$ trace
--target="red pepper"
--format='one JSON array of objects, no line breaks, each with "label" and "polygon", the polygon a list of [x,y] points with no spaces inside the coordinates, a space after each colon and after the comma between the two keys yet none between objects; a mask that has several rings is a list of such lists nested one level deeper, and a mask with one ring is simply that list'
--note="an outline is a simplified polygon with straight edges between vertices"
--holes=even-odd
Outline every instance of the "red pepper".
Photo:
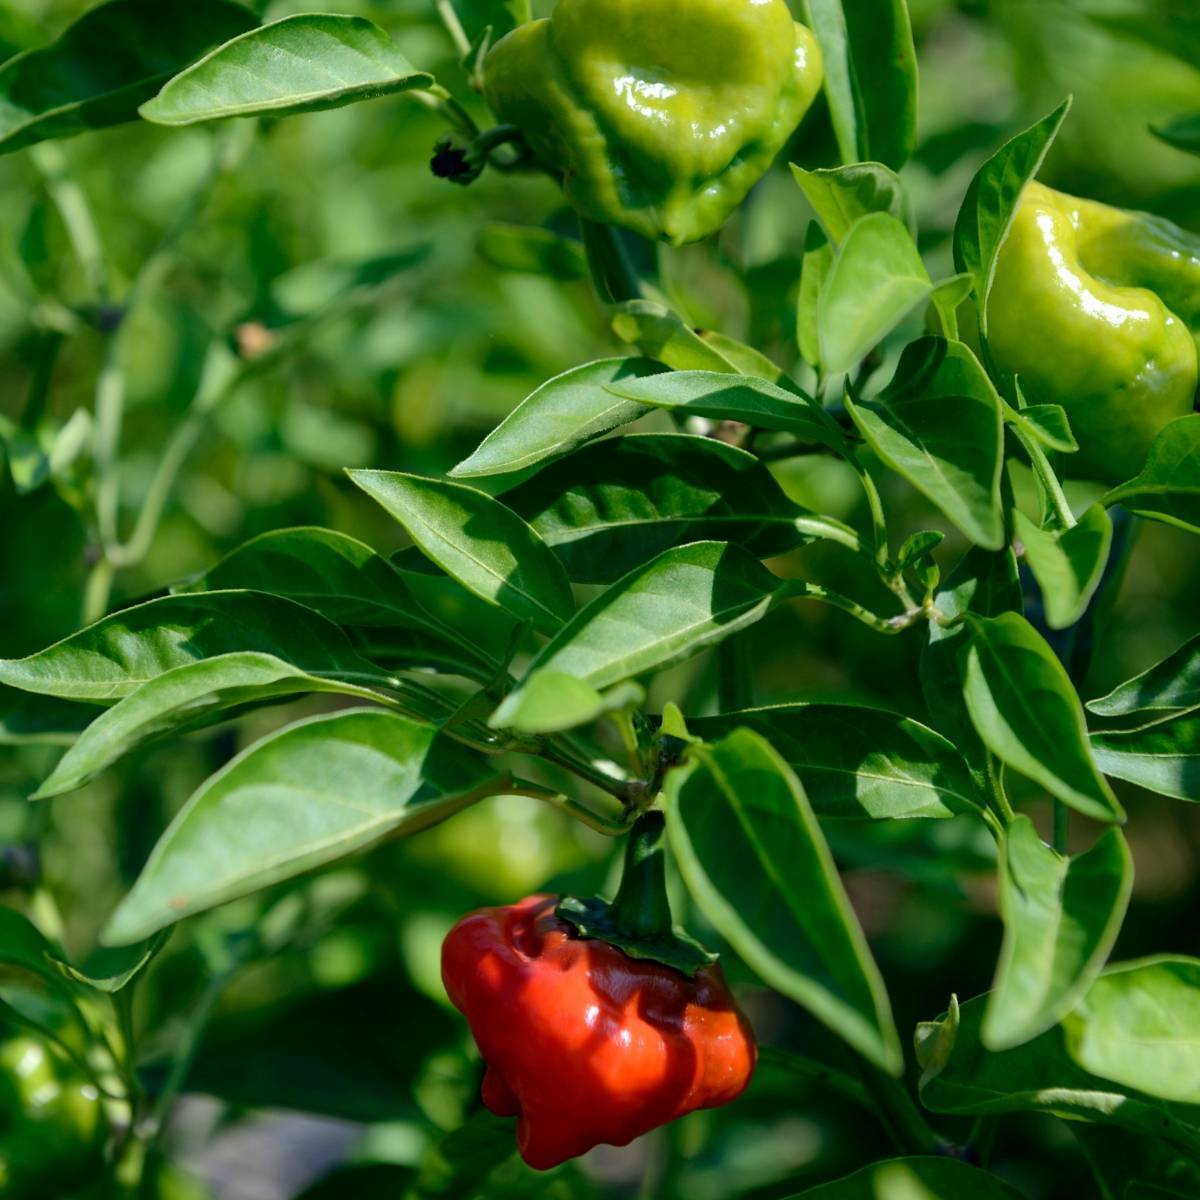
[{"label": "red pepper", "polygon": [[466,1016],[486,1065],[482,1095],[485,1106],[498,1115],[518,1117],[517,1138],[521,1155],[532,1168],[549,1169],[602,1143],[624,1145],[642,1134],[697,1109],[728,1104],[747,1087],[757,1058],[753,1032],[736,1006],[718,965],[703,965],[692,976],[648,958],[634,958],[603,939],[578,937],[576,928],[555,913],[558,897],[534,895],[512,906],[481,909],[458,921],[443,945],[442,975],[450,999]]}]

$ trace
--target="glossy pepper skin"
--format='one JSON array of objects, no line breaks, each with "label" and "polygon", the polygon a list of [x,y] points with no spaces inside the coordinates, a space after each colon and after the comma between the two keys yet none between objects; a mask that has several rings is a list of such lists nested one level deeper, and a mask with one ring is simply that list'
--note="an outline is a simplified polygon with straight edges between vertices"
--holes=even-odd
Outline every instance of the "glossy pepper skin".
[{"label": "glossy pepper skin", "polygon": [[715,233],[769,166],[812,103],[822,81],[821,57],[813,34],[793,21],[784,0],[561,0],[551,17],[521,25],[495,45],[484,64],[485,95],[499,121],[519,126],[539,161],[562,173],[565,195],[584,217],[680,244]]},{"label": "glossy pepper skin", "polygon": [[1200,237],[1157,217],[1078,199],[1031,182],[1025,189],[1009,234],[1001,248],[988,304],[988,342],[994,361],[1004,371],[1017,374],[1030,403],[1058,403],[1066,409],[1080,449],[1065,465],[1076,474],[1116,483],[1138,474],[1157,433],[1172,420],[1191,412],[1196,397],[1198,338],[1200,334]]},{"label": "glossy pepper skin", "polygon": [[29,1036],[17,1036],[0,1043],[0,1195],[7,1200],[44,1200],[65,1195],[73,1189],[95,1181],[106,1131],[96,1088],[59,1057],[43,1040]]},{"label": "glossy pepper skin", "polygon": [[716,966],[706,966],[691,977],[654,961],[634,959],[604,941],[580,938],[554,911],[559,897],[535,895],[511,906],[478,910],[461,919],[444,941],[441,972],[450,999],[466,1016],[487,1068],[483,1084],[483,1103],[497,1115],[517,1116],[518,1149],[529,1166],[547,1170],[602,1143],[619,1145],[698,1108],[721,1106],[735,1099],[748,1085],[757,1058],[754,1037]]}]

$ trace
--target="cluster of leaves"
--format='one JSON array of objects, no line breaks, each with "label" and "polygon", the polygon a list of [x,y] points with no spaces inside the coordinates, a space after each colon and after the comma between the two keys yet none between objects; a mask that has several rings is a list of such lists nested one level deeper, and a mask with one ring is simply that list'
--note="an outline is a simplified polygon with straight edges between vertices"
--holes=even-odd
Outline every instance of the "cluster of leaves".
[{"label": "cluster of leaves", "polygon": [[[400,525],[412,546],[390,557],[332,528],[298,527],[261,534],[161,596],[104,615],[45,650],[0,662],[0,726],[7,741],[42,739],[69,746],[36,793],[41,800],[80,788],[144,745],[302,696],[335,695],[350,705],[288,724],[252,744],[200,784],[164,832],[103,936],[124,951],[109,975],[77,973],[25,918],[6,915],[0,959],[59,990],[123,991],[175,923],[433,825],[491,796],[531,795],[613,835],[662,794],[675,861],[696,910],[756,978],[809,1012],[861,1057],[873,1107],[897,1125],[904,1158],[874,1165],[805,1196],[1017,1194],[997,1178],[952,1157],[898,1084],[906,1062],[887,987],[834,864],[827,831],[848,824],[964,819],[995,839],[1004,939],[990,990],[916,1029],[920,1100],[930,1113],[989,1119],[1003,1113],[1048,1113],[1074,1121],[1108,1197],[1187,1194],[1200,1182],[1200,961],[1175,956],[1106,966],[1130,900],[1132,865],[1110,776],[1183,801],[1200,799],[1200,644],[1195,640],[1084,709],[1073,647],[1117,577],[1133,514],[1200,534],[1200,415],[1179,419],[1161,433],[1143,472],[1075,514],[1060,481],[1077,446],[1062,408],[1031,404],[988,363],[986,311],[997,255],[1019,198],[1068,115],[1068,102],[1006,144],[973,177],[953,228],[955,275],[931,279],[910,227],[910,200],[897,173],[915,147],[915,62],[907,5],[810,2],[808,14],[826,52],[831,123],[843,167],[793,171],[812,212],[794,321],[804,369],[795,376],[727,333],[694,331],[652,286],[612,307],[611,331],[632,353],[577,366],[539,386],[445,479],[395,471],[351,470],[348,477]],[[450,95],[364,18],[306,14],[262,25],[237,4],[204,0],[179,21],[145,0],[112,0],[87,14],[52,45],[0,68],[3,150],[141,117],[164,126],[306,112],[407,91],[478,133]],[[882,638],[919,638],[924,709],[915,716],[844,700],[756,706],[747,683],[748,629],[775,611],[807,601],[831,606]],[[621,244],[510,230],[495,234],[490,253],[573,279],[589,266],[602,284],[625,270]],[[863,530],[792,500],[770,464],[819,454],[857,479],[871,519]],[[98,462],[111,455],[111,412],[95,412],[96,431],[73,419],[47,445],[17,429],[3,441],[16,487],[69,477],[74,447],[90,435]],[[416,1194],[462,1194],[510,1145],[484,1120],[452,1133],[415,1182]],[[129,540],[116,538],[116,503],[101,484],[95,510],[106,563],[116,570],[143,552],[199,425],[185,424]],[[938,555],[946,530],[921,528],[895,546],[880,481],[888,471],[914,488],[969,547],[943,581]],[[717,649],[720,711],[686,713],[662,703],[671,668]],[[411,264],[407,258],[352,271],[282,335],[299,341],[328,312]],[[822,544],[862,566],[862,594],[794,573],[794,551]],[[220,347],[195,402],[200,418],[269,355],[238,363]],[[1008,799],[1012,778],[1030,780],[1055,803],[1054,845]],[[280,916],[215,972],[218,978],[285,939],[295,926]],[[1113,1163],[1088,1141],[1095,1126],[1149,1147],[1137,1162]],[[105,78],[72,65],[98,37],[119,48]],[[1066,810],[1104,827],[1083,850],[1067,855]],[[1018,507],[1014,480],[1031,464],[1038,515]],[[493,29],[529,16],[513,4],[492,6]],[[487,44],[487,27],[461,48],[469,66]],[[1033,582],[1031,605],[1018,572],[1018,552]]]}]

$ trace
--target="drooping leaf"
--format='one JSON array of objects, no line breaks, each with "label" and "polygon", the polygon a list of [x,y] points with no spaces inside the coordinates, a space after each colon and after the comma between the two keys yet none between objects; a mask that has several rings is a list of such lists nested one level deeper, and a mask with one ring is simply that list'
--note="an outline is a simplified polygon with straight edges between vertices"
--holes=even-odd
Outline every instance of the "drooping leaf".
[{"label": "drooping leaf", "polygon": [[[159,674],[101,713],[69,749],[33,797],[44,798],[77,789],[141,744],[166,736],[202,728],[255,706],[314,693],[334,693],[383,702],[386,698],[354,684],[310,674],[266,653],[243,652],[226,654],[178,666]],[[449,713],[445,704],[430,705],[429,718],[444,719]],[[413,695],[422,698],[422,692],[410,684]],[[432,702],[440,699],[431,693]]]},{"label": "drooping leaf", "polygon": [[140,113],[148,121],[175,126],[267,113],[277,116],[336,108],[363,100],[431,85],[434,77],[416,70],[382,29],[363,17],[301,12],[236,36],[168,81],[154,98],[141,106]]},{"label": "drooping leaf", "polygon": [[255,743],[199,787],[162,836],[129,895],[121,903],[104,932],[105,944],[120,945],[142,939],[186,916],[248,894],[364,848],[386,834],[413,834],[506,787],[506,777],[493,774],[482,759],[440,737],[433,728],[381,710],[355,710],[298,722]]},{"label": "drooping leaf", "polygon": [[250,591],[224,591],[158,598],[113,614],[55,644],[26,658],[0,660],[0,683],[39,694],[95,703],[112,703],[171,668],[238,651],[253,651],[274,656],[310,674],[362,681],[380,677],[380,671],[354,651],[343,632],[322,616],[290,600]]},{"label": "drooping leaf", "polygon": [[1090,736],[1093,755],[1100,770],[1108,776],[1124,780],[1159,794],[1187,801],[1200,802],[1200,707],[1127,730],[1094,730]]},{"label": "drooping leaf", "polygon": [[698,416],[716,420],[737,421],[758,428],[790,433],[801,440],[827,446],[836,451],[845,447],[845,437],[832,418],[808,398],[756,377],[706,371],[678,370],[650,378],[618,381],[606,386],[613,394],[642,405],[662,408],[682,416]]},{"label": "drooping leaf", "polygon": [[1013,513],[1015,531],[1024,545],[1026,560],[1041,590],[1046,622],[1051,629],[1064,629],[1076,623],[1084,614],[1101,581],[1108,557],[1112,539],[1112,522],[1103,506],[1095,503],[1080,517],[1077,524],[1066,530],[1042,529],[1018,510]]},{"label": "drooping leaf", "polygon": [[821,290],[818,305],[818,333],[821,365],[830,375],[849,371],[917,306],[931,295],[932,283],[909,232],[903,224],[887,213],[873,213],[859,219],[842,240]]},{"label": "drooping leaf", "polygon": [[88,10],[50,45],[17,55],[0,66],[0,153],[10,152],[46,139],[65,137],[134,120],[140,104],[153,95],[161,83],[217,43],[254,27],[257,18],[246,8],[229,0],[200,0],[180,6],[165,6],[157,0],[110,0]]},{"label": "drooping leaf", "polygon": [[849,165],[874,159],[897,170],[908,160],[915,146],[917,123],[917,66],[907,3],[903,0],[806,0],[808,23],[816,35],[821,48],[825,72],[825,89],[841,159]]},{"label": "drooping leaf", "polygon": [[969,1200],[1023,1200],[1019,1192],[989,1172],[955,1159],[931,1157],[896,1158],[877,1162],[841,1179],[790,1196],[785,1200]]},{"label": "drooping leaf", "polygon": [[970,637],[965,660],[964,695],[972,723],[983,742],[1002,762],[1039,783],[1057,798],[1091,818],[1102,821],[1123,821],[1124,813],[1091,756],[1081,704],[1065,669],[1041,636],[1017,613],[1006,613],[993,618],[967,616]]},{"label": "drooping leaf", "polygon": [[693,898],[712,924],[766,983],[807,1009],[883,1070],[898,1076],[904,1063],[884,983],[839,879],[833,860],[800,782],[779,754],[758,733],[742,728],[713,746],[692,747],[689,764],[668,774],[666,787],[669,838],[676,862]]},{"label": "drooping leaf", "polygon": [[453,477],[474,477],[517,472],[566,453],[608,431],[638,418],[645,412],[645,406],[617,398],[605,388],[619,380],[636,379],[662,372],[662,365],[647,358],[615,358],[594,362],[568,371],[544,383],[512,411],[482,442],[476,451],[451,471]]},{"label": "drooping leaf", "polygon": [[347,472],[351,479],[401,524],[423,554],[481,598],[548,633],[555,633],[575,610],[569,582],[563,568],[546,544],[516,513],[486,493],[462,484],[395,472],[356,470]]},{"label": "drooping leaf", "polygon": [[987,302],[993,281],[999,249],[1008,231],[1025,183],[1034,178],[1070,107],[1069,97],[1053,112],[1006,143],[977,172],[968,189],[955,224],[953,244],[956,269],[973,277],[977,311],[981,329],[987,331]]},{"label": "drooping leaf", "polygon": [[632,300],[621,304],[612,322],[614,332],[623,340],[637,347],[641,354],[674,370],[702,370],[734,373],[735,367],[723,354],[682,321],[678,315],[661,304],[646,300]]},{"label": "drooping leaf", "polygon": [[1200,413],[1174,420],[1160,432],[1152,445],[1146,466],[1136,478],[1108,492],[1103,499],[1105,506],[1120,504],[1141,516],[1200,534]]},{"label": "drooping leaf", "polygon": [[[541,651],[530,666],[525,681],[541,670],[572,676],[598,690],[682,660],[762,618],[788,591],[788,585],[743,551],[722,542],[700,542],[669,550],[609,587],[586,606]],[[492,722],[502,726],[519,703],[519,691],[503,701]]]},{"label": "drooping leaf", "polygon": [[992,384],[971,351],[961,343],[928,336],[910,344],[903,353],[892,381],[874,402],[855,402],[848,394],[845,404],[861,433],[882,460],[924,494],[976,544],[996,551],[1005,544],[999,482],[1003,465],[1001,404]]},{"label": "drooping leaf", "polygon": [[1151,1096],[1192,1106],[1200,1106],[1200,975],[1200,959],[1167,956],[1113,965],[1095,981],[1065,1024],[1068,1049],[1073,1059],[1086,1071]]},{"label": "drooping leaf", "polygon": [[914,720],[883,710],[846,704],[794,703],[690,719],[687,726],[693,735],[712,741],[742,726],[760,733],[795,771],[815,812],[821,817],[851,819],[947,818],[963,812],[980,812],[979,794],[960,755],[947,740]]},{"label": "drooping leaf", "polygon": [[764,466],[752,454],[716,440],[683,434],[628,435],[585,447],[503,495],[503,502],[524,518],[559,557],[573,581],[585,583],[611,582],[673,545],[699,540],[728,540],[761,558],[781,553],[805,541],[804,534],[819,518],[791,502]]},{"label": "drooping leaf", "polygon": [[1088,851],[1068,859],[1042,842],[1030,818],[1018,813],[1005,830],[1001,860],[1000,908],[1005,928],[1004,941],[982,1028],[983,1043],[991,1050],[1004,1050],[1030,1041],[1058,1022],[1082,995],[1101,970],[1120,929],[1132,888],[1133,864],[1123,836],[1115,829],[1106,830]]},{"label": "drooping leaf", "polygon": [[898,220],[904,220],[905,200],[903,186],[896,173],[879,162],[854,162],[849,165],[828,169],[805,170],[793,164],[792,173],[816,214],[821,226],[830,242],[837,246],[860,217],[876,212],[886,213]]},{"label": "drooping leaf", "polygon": [[1200,1152],[1200,1106],[1172,1104],[1104,1080],[1078,1066],[1067,1053],[1063,1028],[1055,1027],[1026,1044],[1010,1050],[993,1052],[985,1048],[980,1037],[986,997],[978,997],[960,1005],[954,1000],[947,1014],[938,1020],[919,1024],[916,1036],[917,1059],[923,1071],[920,1083],[921,1100],[932,1112],[974,1116],[1018,1112],[1046,1113],[1103,1126],[1116,1126],[1181,1147],[1193,1156]]}]

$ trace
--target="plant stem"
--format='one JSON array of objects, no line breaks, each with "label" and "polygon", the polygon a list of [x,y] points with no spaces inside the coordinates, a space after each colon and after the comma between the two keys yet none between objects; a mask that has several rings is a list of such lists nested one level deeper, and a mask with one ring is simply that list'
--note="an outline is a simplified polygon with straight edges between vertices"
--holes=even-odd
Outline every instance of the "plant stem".
[{"label": "plant stem", "polygon": [[616,928],[629,937],[647,939],[672,934],[672,917],[666,889],[665,862],[665,818],[661,811],[653,810],[641,814],[630,833],[626,847],[621,883],[610,909]]},{"label": "plant stem", "polygon": [[543,758],[570,771],[600,789],[616,797],[628,807],[636,797],[635,788],[629,783],[612,777],[558,749],[548,740],[542,739],[536,752]]},{"label": "plant stem", "polygon": [[54,369],[65,335],[61,330],[46,327],[41,334],[36,350],[28,397],[21,418],[21,427],[27,431],[34,431],[44,415]]},{"label": "plant stem", "polygon": [[642,293],[640,281],[630,262],[617,232],[610,226],[580,218],[580,226],[587,259],[596,291],[604,303],[616,304],[641,298]]},{"label": "plant stem", "polygon": [[936,1154],[939,1148],[939,1140],[926,1121],[907,1090],[900,1081],[892,1078],[864,1060],[858,1059],[859,1072],[868,1093],[892,1141],[901,1153],[923,1155]]},{"label": "plant stem", "polygon": [[472,140],[478,136],[480,131],[476,123],[470,115],[445,87],[439,84],[434,84],[427,88],[406,93],[441,116],[452,126]]},{"label": "plant stem", "polygon": [[874,480],[859,459],[858,455],[851,452],[848,456],[848,461],[858,475],[866,497],[872,523],[874,556],[877,563],[886,570],[889,560],[888,533],[881,498]]},{"label": "plant stem", "polygon": [[607,836],[619,836],[629,831],[628,821],[599,814],[581,803],[560,792],[523,781],[517,781],[504,794],[527,796],[550,804],[598,832]]},{"label": "plant stem", "polygon": [[463,58],[470,52],[471,44],[450,0],[436,0],[436,10],[454,45],[459,58]]},{"label": "plant stem", "polygon": [[1019,424],[1012,424],[1007,427],[1012,431],[1028,454],[1034,472],[1053,510],[1056,521],[1064,529],[1070,529],[1077,523],[1061,484],[1040,443]]},{"label": "plant stem", "polygon": [[989,787],[995,807],[1005,827],[1012,823],[1015,815],[1007,796],[1003,781],[1002,766],[995,757],[989,752],[986,759],[987,779]]},{"label": "plant stem", "polygon": [[89,291],[97,304],[104,304],[109,293],[109,276],[103,247],[87,196],[72,175],[68,159],[60,146],[52,142],[43,142],[30,149],[30,158],[45,180],[48,192],[59,214],[76,257],[83,271]]}]

